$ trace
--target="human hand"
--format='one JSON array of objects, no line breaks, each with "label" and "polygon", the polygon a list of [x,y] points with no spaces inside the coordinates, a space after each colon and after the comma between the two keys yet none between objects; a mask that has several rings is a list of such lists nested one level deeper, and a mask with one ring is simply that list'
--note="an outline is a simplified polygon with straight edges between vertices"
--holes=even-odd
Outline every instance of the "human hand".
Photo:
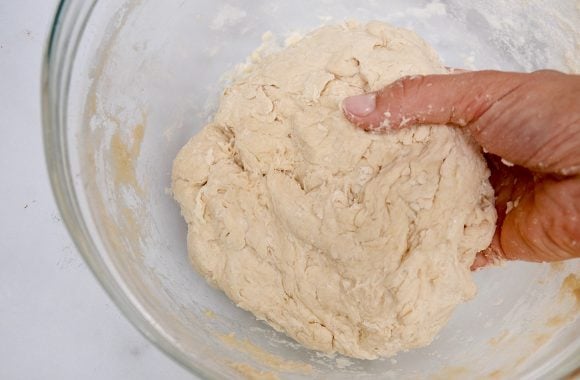
[{"label": "human hand", "polygon": [[370,131],[388,131],[419,124],[438,124],[466,128],[485,151],[491,173],[490,181],[495,190],[498,215],[497,229],[489,248],[478,254],[471,269],[479,268],[497,259],[536,261],[557,261],[580,256],[580,75],[569,75],[554,71],[540,71],[528,74],[493,71],[480,71],[440,75],[405,77],[377,92],[348,98],[343,102],[343,109],[347,118],[357,126]]}]

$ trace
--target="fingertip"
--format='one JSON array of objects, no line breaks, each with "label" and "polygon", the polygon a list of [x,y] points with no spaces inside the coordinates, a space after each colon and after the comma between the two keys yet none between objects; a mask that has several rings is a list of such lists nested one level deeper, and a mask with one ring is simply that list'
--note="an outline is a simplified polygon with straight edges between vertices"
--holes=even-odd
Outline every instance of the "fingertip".
[{"label": "fingertip", "polygon": [[383,132],[392,128],[390,121],[389,122],[390,113],[382,114],[378,106],[379,96],[376,92],[353,96],[345,98],[341,104],[341,108],[346,118],[354,125],[366,131],[372,131]]},{"label": "fingertip", "polygon": [[363,119],[373,113],[376,109],[376,104],[377,96],[374,92],[372,93],[363,94],[345,98],[342,103],[342,107],[343,111],[349,120],[358,120]]},{"label": "fingertip", "polygon": [[[347,98],[341,102],[341,108],[344,115],[348,121],[358,128],[362,129],[366,131],[372,131],[375,129],[375,125],[371,122],[372,117],[366,116],[361,116],[357,114],[353,111],[353,108],[360,107],[359,105],[353,106],[353,99]],[[363,108],[363,113],[366,112]]]},{"label": "fingertip", "polygon": [[362,125],[359,117],[355,116],[345,104],[348,97],[341,102],[340,107],[346,119],[356,126],[361,127],[362,127]]},{"label": "fingertip", "polygon": [[359,118],[349,113],[343,109],[343,112],[345,117],[350,123],[356,127],[366,131],[370,131],[372,130],[371,126],[363,121]]},{"label": "fingertip", "polygon": [[481,269],[485,267],[489,264],[489,259],[485,256],[484,252],[478,252],[475,258],[473,263],[470,268],[471,271],[476,271]]},{"label": "fingertip", "polygon": [[489,246],[484,250],[477,253],[473,263],[470,268],[471,271],[476,271],[487,267],[500,265],[505,259],[505,255],[501,247],[500,241],[499,230],[496,231]]}]

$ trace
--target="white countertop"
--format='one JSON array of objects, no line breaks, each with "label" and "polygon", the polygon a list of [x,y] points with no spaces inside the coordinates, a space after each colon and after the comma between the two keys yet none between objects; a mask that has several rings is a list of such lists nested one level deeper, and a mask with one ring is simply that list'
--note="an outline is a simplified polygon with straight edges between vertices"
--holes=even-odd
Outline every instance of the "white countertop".
[{"label": "white countertop", "polygon": [[52,195],[46,170],[41,134],[40,93],[40,72],[43,47],[57,2],[53,0],[0,1],[0,174],[0,301],[0,379],[170,379],[175,380],[193,378],[186,371],[167,357],[142,336],[116,308],[78,254],[62,223]]}]

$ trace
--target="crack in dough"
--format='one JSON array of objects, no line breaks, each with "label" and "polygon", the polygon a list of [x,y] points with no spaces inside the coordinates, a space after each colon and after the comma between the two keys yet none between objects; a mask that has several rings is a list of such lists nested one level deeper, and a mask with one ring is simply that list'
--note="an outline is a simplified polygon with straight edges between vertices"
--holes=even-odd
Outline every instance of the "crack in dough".
[{"label": "crack in dough", "polygon": [[188,250],[193,265],[210,283],[224,291],[235,303],[307,347],[329,353],[335,352],[362,359],[393,356],[397,352],[429,344],[448,320],[455,306],[475,296],[476,289],[469,269],[476,253],[489,245],[494,231],[496,218],[488,169],[479,148],[461,129],[422,126],[382,135],[366,133],[352,126],[343,116],[339,104],[345,97],[379,89],[402,76],[446,72],[434,51],[413,32],[374,21],[365,25],[351,24],[319,28],[294,44],[255,63],[224,92],[216,118],[184,146],[173,163],[173,190],[188,226]]}]

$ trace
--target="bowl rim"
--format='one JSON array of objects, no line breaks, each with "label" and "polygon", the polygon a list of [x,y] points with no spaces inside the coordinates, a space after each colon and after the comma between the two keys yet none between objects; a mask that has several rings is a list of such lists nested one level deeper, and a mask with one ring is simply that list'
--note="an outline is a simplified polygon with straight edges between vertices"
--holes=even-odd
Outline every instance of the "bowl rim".
[{"label": "bowl rim", "polygon": [[[194,362],[173,344],[171,339],[139,303],[124,287],[122,279],[118,278],[103,259],[90,233],[78,200],[75,183],[70,164],[67,135],[67,106],[74,61],[88,22],[99,0],[59,0],[44,48],[41,72],[41,96],[42,134],[45,160],[52,192],[66,229],[75,246],[94,276],[125,317],[143,336],[168,357],[195,376],[201,379],[222,378],[221,374],[205,364],[201,359]],[[136,4],[140,0],[130,0]]]}]

